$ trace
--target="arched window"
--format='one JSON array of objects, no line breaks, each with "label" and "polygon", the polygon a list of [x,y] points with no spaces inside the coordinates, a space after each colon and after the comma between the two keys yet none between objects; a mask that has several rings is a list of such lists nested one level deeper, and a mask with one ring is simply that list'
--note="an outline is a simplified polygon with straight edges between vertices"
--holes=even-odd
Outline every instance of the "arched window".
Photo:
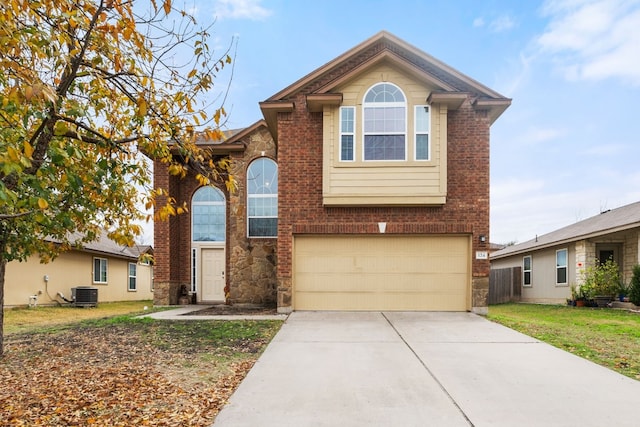
[{"label": "arched window", "polygon": [[219,189],[209,186],[199,188],[194,194],[191,203],[192,220],[192,241],[225,242],[226,221],[225,202],[224,194]]},{"label": "arched window", "polygon": [[247,214],[248,218],[248,237],[277,237],[278,197],[278,168],[276,162],[268,158],[260,158],[253,161],[248,168],[247,175],[248,210]]},{"label": "arched window", "polygon": [[407,126],[406,99],[401,90],[396,86],[390,83],[379,83],[370,88],[364,98],[363,106],[364,156],[364,161],[395,160],[406,160],[406,130]]}]

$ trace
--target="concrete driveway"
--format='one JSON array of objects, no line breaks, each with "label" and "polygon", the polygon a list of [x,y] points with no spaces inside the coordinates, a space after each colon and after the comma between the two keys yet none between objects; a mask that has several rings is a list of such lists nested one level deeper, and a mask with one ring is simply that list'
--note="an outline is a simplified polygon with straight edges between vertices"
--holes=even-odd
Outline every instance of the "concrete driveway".
[{"label": "concrete driveway", "polygon": [[217,418],[214,427],[266,426],[539,426],[639,426],[640,381],[636,381],[470,313],[398,312],[293,312]]}]

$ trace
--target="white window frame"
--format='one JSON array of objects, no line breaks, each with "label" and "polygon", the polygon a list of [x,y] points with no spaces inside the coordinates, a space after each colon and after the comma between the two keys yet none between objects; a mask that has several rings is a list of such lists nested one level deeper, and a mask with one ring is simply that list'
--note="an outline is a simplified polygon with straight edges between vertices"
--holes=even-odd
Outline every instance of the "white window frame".
[{"label": "white window frame", "polygon": [[[362,132],[362,162],[406,162],[408,157],[407,149],[408,139],[408,122],[407,118],[408,110],[408,106],[407,97],[399,86],[389,82],[377,82],[368,89],[365,93],[362,104],[362,122],[361,126]],[[395,107],[402,107],[404,110],[404,130],[400,132],[385,131],[382,135],[400,135],[404,136],[404,159],[366,159],[366,139],[367,135],[381,135],[381,132],[366,132],[367,114],[366,112],[368,108],[392,108]],[[366,102],[365,99],[372,89],[379,85],[383,85],[384,84],[395,87],[402,95],[405,101],[399,102]]]},{"label": "white window frame", "polygon": [[[92,269],[93,277],[93,283],[100,284],[108,284],[108,259],[99,257],[93,257],[93,265]],[[95,275],[98,273],[96,270],[96,261],[99,261],[99,271],[100,276],[98,277]],[[104,269],[104,279],[103,281],[102,273]]]},{"label": "white window frame", "polygon": [[[275,160],[267,157],[262,157],[253,160],[248,166],[246,175],[247,181],[247,195],[246,214],[247,228],[246,232],[248,238],[277,238],[278,206],[278,175],[279,171],[278,164]],[[253,179],[249,171],[251,168],[258,160],[266,160],[272,162],[275,166],[276,170],[275,183],[275,188],[274,192],[265,194],[256,193],[254,194],[250,192],[250,186],[248,180]],[[258,199],[271,199],[275,200],[276,208],[276,215],[264,215],[260,216],[256,215],[250,215],[250,211],[251,199],[257,200]],[[251,235],[250,232],[251,228],[250,225],[251,219],[264,219],[275,218],[276,226],[273,235]]]},{"label": "white window frame", "polygon": [[[415,105],[414,110],[414,160],[422,162],[431,160],[431,106],[426,104],[424,105]],[[418,159],[418,135],[427,135],[427,159]],[[428,126],[426,131],[418,129],[418,113],[421,109],[423,112],[425,108],[427,113]]]},{"label": "white window frame", "polygon": [[[356,146],[356,136],[355,132],[356,126],[356,108],[353,106],[344,106],[339,108],[339,126],[340,130],[339,135],[339,150],[338,157],[340,162],[354,162],[356,158],[357,153]],[[352,141],[352,159],[347,159],[343,158],[343,136],[350,136]],[[351,111],[353,118],[352,129],[350,131],[345,130],[343,126],[343,111]]]},{"label": "white window frame", "polygon": [[[566,248],[556,250],[556,256],[555,260],[556,266],[555,272],[556,276],[555,275],[556,286],[567,286],[569,281],[568,258],[569,253],[567,248]],[[558,273],[561,268],[565,268],[565,282],[558,282]],[[558,265],[558,256],[560,252],[565,252],[565,265]]]},{"label": "white window frame", "polygon": [[[525,287],[532,287],[532,255],[528,255],[523,257],[522,268],[522,286]],[[529,282],[527,285],[526,280],[526,273],[529,273]],[[530,260],[529,261],[529,269],[526,269],[526,259]]]},{"label": "white window frame", "polygon": [[[127,290],[130,292],[136,292],[137,290],[137,263],[130,263],[132,262],[128,263],[128,279]],[[132,265],[134,269],[134,273],[132,276],[131,271]],[[132,279],[133,281],[133,287],[131,286],[132,284]]]}]

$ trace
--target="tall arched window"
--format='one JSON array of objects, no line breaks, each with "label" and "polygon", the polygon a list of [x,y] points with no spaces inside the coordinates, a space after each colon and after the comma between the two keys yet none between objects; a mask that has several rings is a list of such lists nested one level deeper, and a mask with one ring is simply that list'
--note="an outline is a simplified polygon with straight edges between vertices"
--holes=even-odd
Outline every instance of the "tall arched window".
[{"label": "tall arched window", "polygon": [[363,104],[364,161],[395,160],[406,160],[406,130],[407,126],[406,99],[401,90],[396,86],[390,83],[379,83],[370,88],[365,96]]},{"label": "tall arched window", "polygon": [[209,186],[199,188],[193,195],[191,208],[192,216],[192,241],[225,242],[226,223],[225,200],[224,194],[219,189]]},{"label": "tall arched window", "polygon": [[278,197],[278,170],[276,162],[268,158],[260,158],[253,161],[248,168],[247,175],[248,210],[247,214],[248,218],[248,237],[277,237]]}]

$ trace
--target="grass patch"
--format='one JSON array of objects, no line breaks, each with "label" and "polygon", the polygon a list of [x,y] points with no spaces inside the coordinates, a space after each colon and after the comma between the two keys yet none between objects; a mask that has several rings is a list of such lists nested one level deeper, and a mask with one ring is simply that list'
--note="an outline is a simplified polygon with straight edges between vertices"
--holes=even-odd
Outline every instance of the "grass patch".
[{"label": "grass patch", "polygon": [[555,305],[517,304],[501,304],[490,307],[488,318],[492,320],[545,342],[616,371],[629,377],[640,380],[640,315],[622,310],[583,308]]},{"label": "grass patch", "polygon": [[[99,303],[97,307],[75,307],[70,305],[60,306],[44,306],[32,308],[16,308],[4,310],[4,331],[5,335],[24,332],[33,332],[50,329],[63,325],[67,325],[90,319],[112,318],[113,316],[126,315],[130,316],[167,309],[166,307],[158,308],[153,308],[153,302],[149,301],[134,301]],[[144,310],[145,306],[149,309]]]}]

